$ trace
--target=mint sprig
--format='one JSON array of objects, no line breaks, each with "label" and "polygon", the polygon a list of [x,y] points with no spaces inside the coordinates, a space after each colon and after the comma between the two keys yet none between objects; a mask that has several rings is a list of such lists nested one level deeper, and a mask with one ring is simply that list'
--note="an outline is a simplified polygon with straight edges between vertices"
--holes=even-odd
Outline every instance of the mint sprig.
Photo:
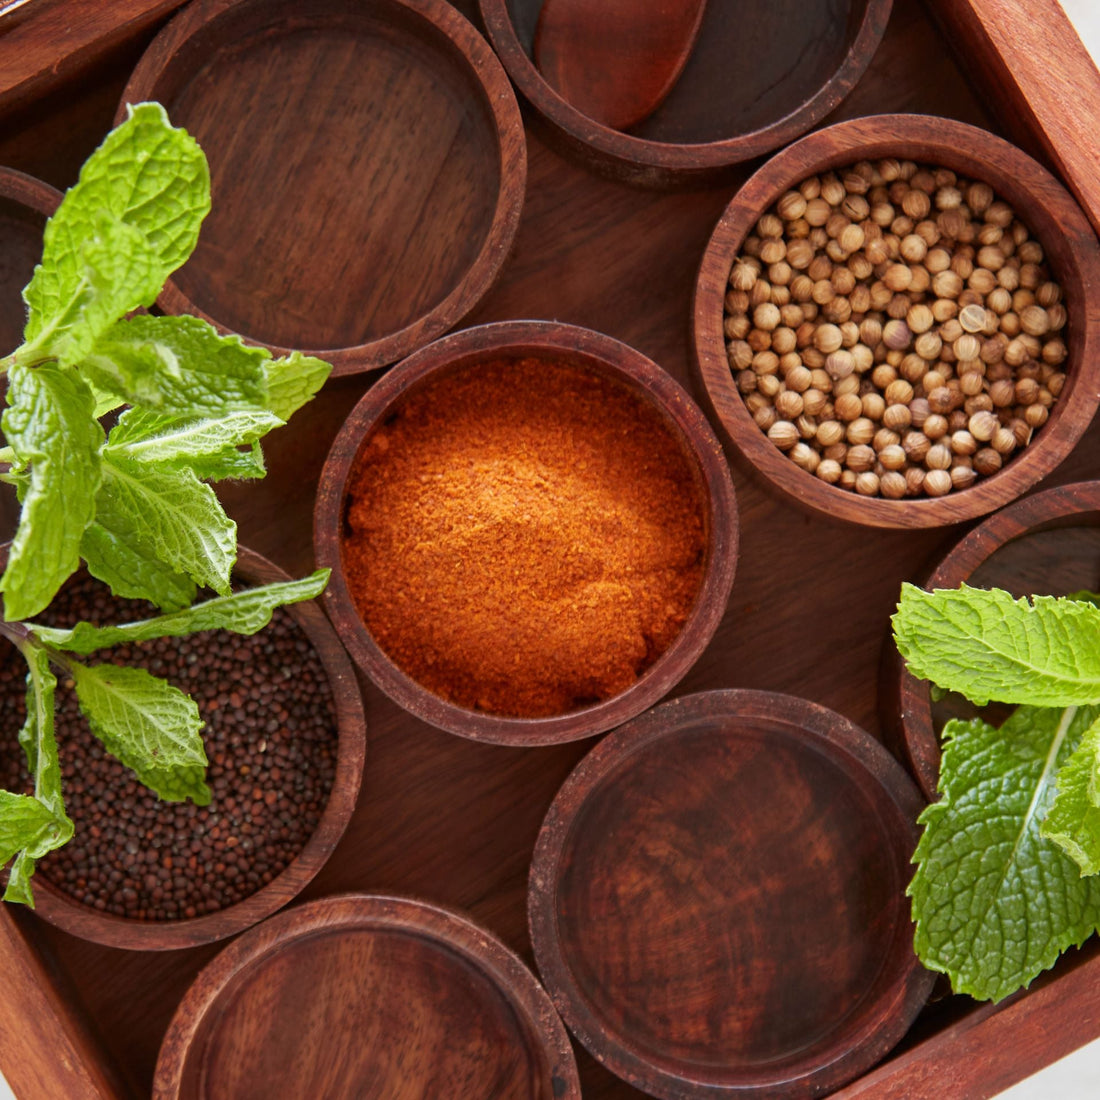
[{"label": "mint sprig", "polygon": [[[186,132],[171,126],[161,105],[138,104],[92,155],[46,227],[42,260],[23,294],[29,313],[23,343],[0,362],[8,381],[0,478],[15,486],[23,507],[1,584],[4,612],[0,633],[12,640],[28,662],[27,721],[19,735],[34,782],[34,795],[0,791],[0,866],[12,860],[5,899],[34,904],[30,880],[37,860],[72,837],[73,825],[65,813],[54,725],[55,667],[74,683],[79,706],[97,739],[161,798],[209,803],[199,711],[188,695],[142,669],[80,661],[80,657],[115,645],[220,628],[251,634],[267,624],[275,607],[319,595],[328,573],[236,593],[229,588],[237,553],[236,530],[207,481],[263,477],[262,439],[314,396],[330,373],[328,363],[297,353],[278,359],[195,318],[129,314],[153,303],[168,276],[190,256],[210,204],[209,172],[202,150]],[[165,614],[117,627],[81,623],[66,631],[32,623],[82,563],[117,596],[149,600]],[[216,598],[190,606],[200,588],[214,589]],[[121,410],[108,434],[98,418]]]},{"label": "mint sprig", "polygon": [[906,584],[893,623],[895,639],[912,672],[981,706],[990,701],[1021,704],[999,730],[983,722],[950,722],[945,730],[938,801],[921,815],[924,832],[914,858],[919,867],[910,888],[918,954],[926,965],[949,974],[954,990],[997,1000],[1026,985],[1070,946],[1078,945],[1100,927],[1100,826],[1100,607],[1089,592],[1074,597],[1015,599],[1006,591],[969,588],[928,592]]},{"label": "mint sprig", "polygon": [[982,706],[992,698],[1000,702],[1059,707],[1100,701],[1100,609],[1088,602],[1045,596],[1017,600],[1004,590],[982,590],[963,585],[958,589],[928,592],[907,583],[893,624],[899,648],[914,674],[963,695]]},{"label": "mint sprig", "polygon": [[919,867],[909,888],[916,927],[915,946],[924,965],[950,975],[954,991],[996,1001],[1028,984],[1067,948],[1082,943],[1100,925],[1100,878],[1082,877],[1078,866],[1059,845],[1043,836],[1042,823],[1055,797],[1056,776],[1100,711],[1100,707],[1070,707],[1065,709],[1020,707],[999,730],[981,721],[952,721],[945,727],[939,801],[927,807],[919,818],[924,830],[914,857]]}]

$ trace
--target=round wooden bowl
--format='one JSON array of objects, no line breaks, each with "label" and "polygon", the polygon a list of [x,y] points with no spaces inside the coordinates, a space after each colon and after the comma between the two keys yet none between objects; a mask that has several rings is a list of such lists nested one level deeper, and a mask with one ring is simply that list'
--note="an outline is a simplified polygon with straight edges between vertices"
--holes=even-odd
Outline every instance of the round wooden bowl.
[{"label": "round wooden bowl", "polygon": [[[1059,486],[1027,497],[989,517],[960,540],[933,569],[923,585],[927,590],[956,588],[964,582],[974,587],[1006,589],[1018,598],[1035,594],[1061,596],[1084,590],[1094,591],[1100,588],[1100,498],[1100,480]],[[954,695],[933,705],[928,682],[912,676],[889,636],[883,663],[883,688],[880,700],[881,718],[897,754],[906,761],[927,799],[938,799],[940,752],[939,733],[949,716],[972,717],[978,712]]]},{"label": "round wooden bowl", "polygon": [[[359,791],[366,750],[366,727],[363,703],[354,668],[317,602],[293,604],[286,608],[313,645],[326,670],[331,688],[339,737],[335,777],[329,799],[316,830],[300,853],[268,884],[243,900],[216,912],[190,919],[145,921],[103,913],[77,901],[49,881],[47,867],[40,868],[33,879],[37,915],[79,938],[114,947],[136,950],[168,950],[196,946],[233,936],[285,906],[315,877],[340,840],[354,810]],[[290,580],[285,572],[255,552],[240,547],[235,575],[254,585]]]},{"label": "round wooden bowl", "polygon": [[[43,233],[46,222],[61,201],[61,193],[48,184],[10,168],[0,167],[0,356],[8,354],[21,344],[27,317],[27,308],[21,292],[31,279],[35,265],[42,259]],[[19,512],[14,488],[5,485],[0,492],[0,527],[6,531],[13,530]]]},{"label": "round wooden bowl", "polygon": [[508,79],[486,42],[446,0],[378,0],[356,5],[337,0],[196,0],[156,37],[126,86],[117,118],[125,117],[125,104],[157,99],[199,141],[211,164],[213,206],[193,257],[169,280],[157,303],[167,312],[194,314],[283,355],[291,348],[308,349],[332,363],[337,376],[390,364],[455,325],[484,296],[507,256],[521,214],[527,159],[522,121]]},{"label": "round wooden bowl", "polygon": [[[474,740],[522,746],[546,745],[588,737],[617,726],[659,700],[684,676],[711,638],[722,617],[733,582],[738,542],[738,521],[733,485],[721,447],[697,405],[667,373],[639,352],[607,336],[586,329],[553,322],[527,321],[484,325],[453,334],[416,353],[373,385],[348,416],[328,455],[320,479],[314,521],[314,545],[318,563],[332,569],[332,579],[324,596],[331,619],[355,661],[385,693],[414,716],[438,727]],[[702,583],[689,617],[675,641],[627,690],[604,701],[555,716],[535,718],[506,717],[460,707],[427,690],[394,663],[368,632],[349,592],[342,557],[348,479],[366,438],[407,392],[444,372],[485,362],[531,357],[590,369],[625,384],[655,408],[695,468],[705,510],[707,546]]]},{"label": "round wooden bowl", "polygon": [[[803,507],[845,521],[881,528],[923,528],[957,523],[993,511],[1017,497],[1049,473],[1070,453],[1091,421],[1100,396],[1100,301],[1093,289],[1100,285],[1100,250],[1093,229],[1073,199],[1050,174],[1026,154],[984,130],[944,118],[916,115],[884,115],[842,122],[809,135],[772,158],[741,188],[720,219],[703,257],[696,284],[693,307],[695,358],[707,405],[753,474]],[[807,177],[859,161],[891,156],[947,167],[986,182],[1018,211],[1043,246],[1050,266],[1063,287],[1068,318],[1066,384],[1047,421],[1031,442],[997,473],[939,498],[889,499],[860,496],[829,485],[802,469],[780,452],[754,422],[738,392],[727,360],[723,329],[724,296],[731,267],[753,225],[783,193]]]},{"label": "round wooden bowl", "polygon": [[[535,66],[532,49],[542,0],[477,0],[488,37],[516,86],[547,124],[552,137],[572,155],[603,174],[641,185],[697,184],[729,176],[731,166],[777,148],[814,126],[841,102],[864,72],[885,31],[893,0],[855,0],[839,5],[804,4],[801,0],[753,0],[735,5],[708,0],[690,57],[670,93],[650,116],[625,133],[589,118],[559,94]],[[617,48],[630,49],[629,27],[623,27]]]},{"label": "round wooden bowl", "polygon": [[48,184],[12,169],[0,167],[0,355],[6,355],[20,344],[26,320],[26,306],[20,294],[31,278],[35,266],[42,258],[44,224],[61,201],[61,193]]},{"label": "round wooden bowl", "polygon": [[540,974],[571,1032],[611,1071],[653,1096],[674,1100],[709,1097],[812,1097],[835,1089],[873,1065],[900,1039],[927,998],[935,979],[915,958],[905,891],[922,800],[901,767],[879,743],[839,714],[792,696],[741,690],[700,693],[665,703],[606,737],[579,763],[552,803],[537,840],[529,881],[529,927]]},{"label": "round wooden bowl", "polygon": [[241,1100],[258,1097],[504,1097],[535,1100],[580,1100],[581,1092],[569,1038],[547,995],[518,957],[496,938],[458,913],[412,899],[353,894],[308,903],[270,919],[225,949],[200,974],[176,1011],[160,1051],[153,1091],[154,1100]]}]

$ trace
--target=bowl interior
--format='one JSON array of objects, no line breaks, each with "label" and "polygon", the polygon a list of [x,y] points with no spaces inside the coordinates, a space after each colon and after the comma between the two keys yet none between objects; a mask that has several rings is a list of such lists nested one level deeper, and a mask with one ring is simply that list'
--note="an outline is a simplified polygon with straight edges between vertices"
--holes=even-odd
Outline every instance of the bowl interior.
[{"label": "bowl interior", "polygon": [[[641,139],[669,144],[700,144],[726,140],[769,127],[803,107],[834,77],[854,42],[869,0],[726,0],[708,0],[690,58],[669,94],[653,113],[627,132]],[[531,58],[542,0],[507,0],[507,10],[523,49]]]},{"label": "bowl interior", "polygon": [[[578,788],[559,798],[540,839],[533,875],[532,925],[540,968],[570,1025],[586,1043],[614,1060],[612,1068],[660,1096],[712,1095],[712,1087],[765,1089],[821,1072],[866,1043],[915,971],[905,889],[913,826],[905,814],[913,795],[897,800],[870,764],[821,733],[765,706],[724,710],[696,696],[649,713],[601,745],[570,780]],[[899,768],[890,782],[907,786]]]},{"label": "bowl interior", "polygon": [[155,1095],[183,1100],[257,1100],[270,1095],[403,1097],[444,1095],[514,1097],[518,1100],[573,1100],[579,1096],[575,1068],[563,1028],[531,974],[500,943],[458,915],[405,899],[350,895],[308,904],[273,919],[221,955],[200,975],[178,1011],[161,1052]]},{"label": "bowl interior", "polygon": [[164,103],[173,121],[195,135],[210,161],[214,202],[194,255],[172,280],[192,306],[234,331],[276,347],[331,349],[368,344],[403,330],[442,304],[468,273],[488,239],[501,186],[502,161],[493,107],[472,65],[455,42],[424,14],[393,0],[351,5],[327,0],[244,0],[199,26],[154,73],[140,93]]},{"label": "bowl interior", "polygon": [[[430,1082],[462,1080],[472,1096],[490,1095],[495,1086],[506,1095],[540,1097],[539,1081],[548,1077],[546,1062],[531,1048],[526,1030],[506,998],[475,966],[446,946],[399,931],[365,928],[336,929],[291,941],[269,958],[251,966],[227,989],[186,1066],[181,1097],[257,1097],[256,1084],[278,1082],[285,1095],[398,1095],[416,1085],[430,1091]],[[344,1020],[344,1026],[309,1026],[309,1021]],[[266,1020],[263,1037],[257,1036],[256,1020]]]}]

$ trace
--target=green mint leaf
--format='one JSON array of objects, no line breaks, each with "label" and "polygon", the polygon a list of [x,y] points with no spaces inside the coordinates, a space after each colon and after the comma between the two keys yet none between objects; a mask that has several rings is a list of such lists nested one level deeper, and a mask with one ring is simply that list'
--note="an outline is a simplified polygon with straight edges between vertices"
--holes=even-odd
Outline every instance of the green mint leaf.
[{"label": "green mint leaf", "polygon": [[222,336],[209,323],[190,316],[159,316],[141,315],[117,322],[99,340],[80,366],[96,385],[131,404],[170,414],[211,415],[234,409],[264,409],[268,384],[265,365],[271,358],[267,349],[247,346],[236,336]]},{"label": "green mint leaf", "polygon": [[1100,593],[1082,590],[1067,595],[1067,599],[1088,603],[1100,608]]},{"label": "green mint leaf", "polygon": [[55,824],[54,814],[35,797],[0,790],[0,865],[6,864],[21,850],[34,848],[39,846]]},{"label": "green mint leaf", "polygon": [[274,608],[315,598],[323,591],[329,577],[329,570],[322,569],[305,578],[248,589],[227,597],[219,597],[199,603],[179,612],[117,626],[97,627],[84,621],[69,629],[52,628],[31,624],[30,628],[39,640],[51,647],[84,655],[106,647],[164,637],[182,636],[200,631],[226,630],[245,635],[255,634],[269,624]]},{"label": "green mint leaf", "polygon": [[947,723],[941,768],[939,801],[924,809],[919,821],[925,828],[913,859],[919,866],[908,891],[916,924],[915,947],[923,965],[949,975],[954,991],[997,1001],[1026,985],[1070,946],[1082,943],[1100,924],[1100,878],[1081,878],[1079,867],[1056,844],[1041,835],[1040,827],[1055,795],[1055,778],[1090,725],[1100,716],[1100,706],[1064,709],[1020,707],[1000,730],[980,721]]},{"label": "green mint leaf", "polygon": [[189,800],[198,806],[208,806],[212,799],[212,793],[205,780],[205,768],[196,766],[188,767],[149,769],[134,769],[137,779],[164,801],[178,802]]},{"label": "green mint leaf", "polygon": [[57,359],[64,365],[75,365],[89,352],[97,339],[125,313],[142,306],[151,305],[164,282],[165,274],[143,235],[131,226],[100,219],[88,231],[90,235],[79,244],[78,262],[82,265],[82,274],[71,295],[56,312],[46,316],[38,304],[43,295],[42,288],[44,266],[40,266],[23,294],[30,308],[26,345],[16,352],[16,359],[33,363],[44,356]]},{"label": "green mint leaf", "polygon": [[[39,646],[24,644],[20,648],[28,664],[26,703],[26,719],[17,737],[25,753],[29,769],[34,781],[36,797],[47,807],[56,819],[67,822],[61,788],[61,777],[54,725],[56,679],[50,667],[48,654]],[[72,836],[72,824],[68,821],[68,835]]]},{"label": "green mint leaf", "polygon": [[69,362],[83,356],[108,325],[139,304],[150,304],[169,274],[182,264],[194,248],[201,223],[209,209],[209,173],[204,155],[187,132],[171,127],[160,104],[143,104],[129,108],[129,119],[113,130],[83,166],[78,183],[69,190],[45,229],[43,258],[24,294],[29,311],[25,340],[32,348],[62,356]]},{"label": "green mint leaf", "polygon": [[285,422],[302,406],[310,401],[323,385],[332,369],[329,364],[319,359],[295,352],[286,357],[271,360],[266,364],[267,382],[267,395],[264,406]]},{"label": "green mint leaf", "polygon": [[199,478],[217,480],[233,477],[262,477],[265,471],[258,440],[269,431],[284,422],[265,410],[239,410],[212,416],[167,415],[140,409],[130,409],[122,415],[110,435],[105,453],[111,458],[115,457],[177,469],[188,468]]},{"label": "green mint leaf", "polygon": [[131,525],[125,521],[120,532],[116,532],[107,525],[113,517],[104,516],[97,519],[86,531],[81,544],[81,553],[90,574],[108,585],[114,595],[122,598],[145,599],[166,610],[174,610],[187,606],[194,598],[198,587],[189,577],[166,566],[156,556],[155,549],[146,540],[136,544],[130,541]]},{"label": "green mint leaf", "polygon": [[169,683],[143,669],[107,664],[89,666],[74,664],[73,675],[79,705],[94,733],[109,751],[128,767],[139,773],[178,767],[206,766],[207,761],[200,732],[203,724],[196,704],[190,697]]},{"label": "green mint leaf", "polygon": [[128,105],[128,118],[113,130],[83,165],[77,185],[66,194],[70,224],[82,225],[88,211],[101,210],[143,232],[169,273],[182,265],[194,249],[202,222],[210,208],[210,181],[206,158],[196,141],[183,129],[171,126],[164,108],[158,102]]},{"label": "green mint leaf", "polygon": [[125,402],[113,394],[106,392],[89,382],[95,401],[94,415],[97,420],[123,406]]},{"label": "green mint leaf", "polygon": [[30,469],[30,479],[24,494],[20,520],[0,586],[4,595],[4,613],[9,622],[29,618],[46,607],[62,584],[79,566],[79,546],[85,530],[93,519],[101,474],[100,452],[105,433],[93,416],[93,393],[74,370],[46,365],[31,369],[15,365],[9,372],[8,407],[4,412],[0,424],[22,467]]},{"label": "green mint leaf", "polygon": [[1100,872],[1100,720],[1085,732],[1078,746],[1056,777],[1057,793],[1041,828],[1042,837],[1057,843],[1078,865],[1083,875],[1095,875]]},{"label": "green mint leaf", "polygon": [[193,459],[190,464],[191,471],[200,479],[213,481],[261,479],[266,476],[266,467],[262,450],[258,441],[243,451],[230,447],[216,455]]},{"label": "green mint leaf", "polygon": [[[28,663],[26,721],[18,734],[35,784],[35,801],[49,819],[32,837],[25,838],[11,871],[4,899],[33,906],[34,902],[30,881],[34,872],[36,860],[48,852],[65,844],[73,836],[73,824],[65,812],[61,789],[61,776],[54,730],[54,704],[56,680],[51,671],[48,654],[40,646],[24,643],[19,646]],[[5,862],[13,853],[9,853],[0,862]]]},{"label": "green mint leaf", "polygon": [[1043,596],[1017,600],[1005,591],[962,588],[929,592],[905,583],[893,625],[897,645],[912,674],[962,694],[981,706],[992,698],[1000,702],[1057,707],[1100,702],[1100,609],[1086,602]]},{"label": "green mint leaf", "polygon": [[137,558],[159,562],[167,571],[188,576],[197,584],[227,595],[230,591],[230,574],[236,558],[236,525],[229,520],[212,489],[187,469],[170,470],[129,461],[112,454],[104,454],[103,482],[96,500],[96,524],[107,531]]},{"label": "green mint leaf", "polygon": [[21,851],[17,857],[11,869],[7,886],[3,895],[3,901],[23,904],[29,907],[34,908],[34,899],[30,881],[35,869],[35,860],[28,855],[26,851]]}]

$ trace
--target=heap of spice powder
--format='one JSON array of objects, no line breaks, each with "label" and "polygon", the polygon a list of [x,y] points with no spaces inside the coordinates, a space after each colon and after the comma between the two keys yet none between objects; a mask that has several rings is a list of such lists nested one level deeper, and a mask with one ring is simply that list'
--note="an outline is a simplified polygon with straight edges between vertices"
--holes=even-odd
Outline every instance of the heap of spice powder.
[{"label": "heap of spice powder", "polygon": [[1066,311],[1040,245],[1018,214],[984,182],[966,179],[944,168],[885,158],[806,179],[760,218],[730,272],[724,325],[729,361],[739,390],[758,427],[796,464],[826,483],[869,497],[939,497],[997,472],[1044,424],[1064,385]]},{"label": "heap of spice powder", "polygon": [[343,560],[350,589],[366,627],[389,657],[422,686],[457,705],[504,716],[537,717],[558,714],[614,696],[630,686],[673,642],[689,615],[701,581],[705,549],[705,522],[701,485],[677,435],[652,405],[617,381],[585,368],[537,359],[492,361],[442,374],[418,389],[366,440],[350,478]]}]

